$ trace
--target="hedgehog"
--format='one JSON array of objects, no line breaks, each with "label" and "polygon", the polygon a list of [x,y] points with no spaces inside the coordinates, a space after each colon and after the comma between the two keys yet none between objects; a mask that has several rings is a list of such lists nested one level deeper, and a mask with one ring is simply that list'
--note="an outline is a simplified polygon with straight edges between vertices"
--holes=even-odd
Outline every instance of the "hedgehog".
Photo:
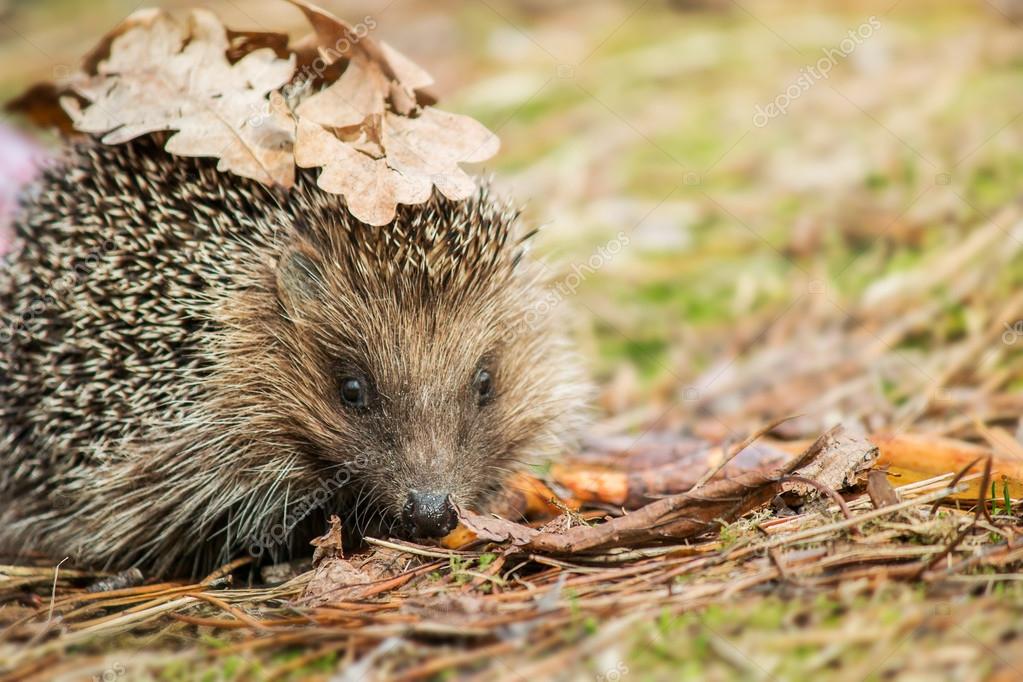
[{"label": "hedgehog", "polygon": [[351,216],[342,197],[322,191],[305,170],[287,195],[218,171],[214,160],[170,156],[153,136],[110,147],[91,140],[74,144],[24,193],[15,222],[16,244],[0,271],[0,553],[73,557],[77,563],[114,570],[137,567],[157,573],[200,573],[247,552],[270,562],[304,551],[334,513],[345,519],[347,533],[439,538],[455,527],[457,507],[485,508],[522,464],[559,450],[578,428],[588,386],[551,292],[548,266],[531,255],[518,212],[492,196],[485,181],[467,201],[453,201],[436,194],[425,204],[400,207],[391,225],[371,227]]}]

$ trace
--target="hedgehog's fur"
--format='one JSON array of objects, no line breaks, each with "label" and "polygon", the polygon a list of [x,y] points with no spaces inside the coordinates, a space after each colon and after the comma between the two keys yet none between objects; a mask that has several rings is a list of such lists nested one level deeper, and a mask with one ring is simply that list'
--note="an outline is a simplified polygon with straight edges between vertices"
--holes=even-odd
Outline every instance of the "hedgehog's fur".
[{"label": "hedgehog's fur", "polygon": [[[391,530],[404,496],[413,485],[449,490],[461,504],[483,504],[517,462],[557,444],[577,413],[582,384],[569,351],[550,323],[552,302],[542,283],[543,267],[524,255],[514,213],[482,192],[474,199],[458,203],[435,197],[426,205],[400,208],[392,226],[366,227],[348,214],[340,197],[319,190],[305,171],[285,198],[257,184],[218,172],[211,161],[171,157],[149,139],[119,145],[81,144],[26,193],[16,227],[18,242],[0,276],[0,551],[42,553],[112,568],[140,565],[158,572],[200,572],[253,546],[278,558],[304,545],[332,512],[362,529]],[[356,412],[339,401],[339,379],[354,372],[369,377],[376,389],[371,407]],[[495,376],[495,399],[482,407],[470,384],[482,364]]]}]

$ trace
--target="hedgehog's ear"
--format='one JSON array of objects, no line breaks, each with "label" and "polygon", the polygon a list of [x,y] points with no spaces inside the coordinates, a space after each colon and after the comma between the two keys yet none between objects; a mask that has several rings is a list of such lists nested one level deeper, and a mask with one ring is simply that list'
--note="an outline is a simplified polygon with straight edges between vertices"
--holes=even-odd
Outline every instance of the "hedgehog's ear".
[{"label": "hedgehog's ear", "polygon": [[276,276],[277,295],[282,305],[292,316],[301,317],[301,312],[323,297],[324,290],[321,259],[313,246],[303,239],[297,239],[284,250],[277,265]]}]

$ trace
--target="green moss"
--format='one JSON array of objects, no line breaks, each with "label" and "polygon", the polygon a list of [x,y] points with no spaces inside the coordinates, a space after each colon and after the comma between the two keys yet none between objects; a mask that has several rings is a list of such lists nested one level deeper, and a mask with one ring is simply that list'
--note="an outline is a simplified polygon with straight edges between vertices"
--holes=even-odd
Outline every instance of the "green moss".
[{"label": "green moss", "polygon": [[[931,617],[958,608],[921,588],[893,584],[874,594],[843,598],[822,594],[790,597],[754,596],[692,612],[673,613],[666,607],[653,621],[636,628],[624,657],[631,676],[639,680],[682,679],[746,680],[752,670],[768,679],[811,679],[828,677],[820,667],[821,637],[829,641],[830,671],[875,670],[868,679],[883,679],[885,670],[898,670],[917,660],[922,651],[933,651],[956,643],[999,648],[999,638],[1015,632],[1015,624],[1023,607],[1023,590],[1019,584],[1001,583],[992,593],[999,595],[999,605],[989,612],[963,612],[954,628]],[[888,637],[894,642],[882,669],[872,662],[875,642],[858,636],[862,627],[873,628],[879,638]],[[863,625],[851,629],[850,617]]]},{"label": "green moss", "polygon": [[485,570],[497,559],[497,555],[493,553],[484,553],[478,558],[477,563],[477,568],[481,571]]}]

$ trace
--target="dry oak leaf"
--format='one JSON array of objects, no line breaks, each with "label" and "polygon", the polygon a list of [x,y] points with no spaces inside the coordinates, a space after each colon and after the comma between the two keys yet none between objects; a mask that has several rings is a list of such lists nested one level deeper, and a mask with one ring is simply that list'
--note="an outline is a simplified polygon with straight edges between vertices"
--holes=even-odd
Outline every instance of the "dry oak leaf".
[{"label": "dry oak leaf", "polygon": [[361,598],[373,589],[373,583],[380,577],[356,566],[344,558],[343,551],[342,525],[338,516],[332,515],[329,520],[329,528],[325,534],[311,541],[315,549],[312,561],[313,570],[301,597],[303,603],[315,606],[332,601],[341,601]]},{"label": "dry oak leaf", "polygon": [[[384,225],[393,220],[398,204],[421,204],[430,198],[434,188],[453,201],[470,197],[477,187],[459,165],[483,161],[497,153],[499,139],[476,120],[430,108],[434,98],[424,90],[433,82],[428,73],[398,51],[366,34],[376,25],[368,19],[356,28],[304,0],[287,0],[303,11],[315,34],[291,47],[283,33],[230,31],[210,11],[193,10],[185,25],[161,10],[138,10],[102,38],[83,60],[83,70],[58,87],[37,90],[15,105],[41,122],[54,122],[71,131],[65,111],[77,132],[99,135],[105,144],[118,144],[153,132],[172,131],[164,147],[172,155],[217,157],[218,168],[271,186],[292,187],[297,167],[321,169],[317,183],[326,192],[343,195],[353,215],[367,224]],[[296,77],[297,62],[304,66]]]},{"label": "dry oak leaf", "polygon": [[359,220],[370,225],[384,225],[393,220],[397,204],[419,204],[429,199],[431,188],[428,179],[405,176],[390,168],[385,160],[374,158],[357,150],[354,146],[342,141],[329,131],[315,123],[299,119],[295,149],[295,163],[301,167],[324,167],[317,180],[317,185],[325,191],[345,196],[349,210]]},{"label": "dry oak leaf", "polygon": [[74,98],[66,97],[61,101],[79,131],[103,135],[102,142],[115,145],[155,131],[176,131],[168,140],[164,149],[174,155],[217,157],[219,171],[228,171],[270,185],[290,187],[294,184],[294,123],[280,97],[266,97],[291,80],[295,67],[295,56],[280,60],[271,47],[256,48],[232,65],[225,55],[232,46],[227,32],[216,16],[205,10],[191,10],[186,28],[164,12],[142,11],[129,17],[103,41],[86,62],[95,65],[95,74],[83,74],[72,82],[72,90],[87,101],[83,108]]},{"label": "dry oak leaf", "polygon": [[421,91],[433,82],[429,74],[395,49],[360,32],[337,17],[302,0],[288,0],[304,13],[316,32],[316,47],[326,65],[346,58],[346,69],[337,80],[300,102],[294,112],[299,122],[295,150],[296,164],[301,167],[324,167],[317,184],[324,191],[344,195],[354,216],[371,225],[383,225],[394,219],[397,204],[415,204],[428,200],[433,186],[451,200],[466,200],[475,190],[475,182],[460,168],[461,163],[483,162],[498,151],[499,138],[474,119],[418,105],[430,99]]},{"label": "dry oak leaf", "polygon": [[458,508],[458,518],[462,525],[480,539],[495,542],[511,541],[515,545],[525,545],[540,533],[537,530],[493,515],[482,515],[463,508]]},{"label": "dry oak leaf", "polygon": [[482,161],[496,154],[499,143],[495,135],[471,118],[426,107],[417,118],[406,118],[389,112],[383,117],[382,147],[385,155],[381,158],[373,158],[321,125],[299,117],[295,146],[295,163],[302,168],[324,167],[316,184],[325,191],[344,195],[353,216],[370,225],[384,225],[393,220],[397,204],[417,204],[428,200],[433,186],[451,200],[466,200],[475,190],[475,182],[458,165]]},{"label": "dry oak leaf", "polygon": [[[370,95],[381,102],[389,97],[393,110],[405,116],[413,111],[418,103],[432,103],[432,96],[422,91],[433,83],[432,76],[397,50],[382,41],[378,41],[365,33],[376,24],[361,26],[362,32],[329,12],[303,0],[287,0],[302,11],[315,31],[314,47],[327,66],[344,59],[349,60],[348,69],[355,63],[362,72],[379,74],[380,78],[372,77],[372,83],[361,84],[363,97]],[[332,99],[338,92],[343,97],[347,96],[347,90],[336,82],[326,90],[334,90],[325,99]],[[299,52],[305,51],[303,47],[298,47]]]},{"label": "dry oak leaf", "polygon": [[475,182],[458,166],[462,163],[475,163],[484,161],[497,153],[500,139],[483,125],[469,117],[426,107],[418,117],[410,118],[389,113],[385,116],[383,145],[390,166],[405,175],[427,178],[450,200],[467,199],[475,190]]},{"label": "dry oak leaf", "polygon": [[330,515],[328,531],[324,535],[313,539],[309,542],[314,548],[312,563],[314,567],[318,567],[323,561],[331,559],[344,559],[342,523],[337,515]]},{"label": "dry oak leaf", "polygon": [[339,79],[329,86],[303,100],[296,108],[295,114],[300,118],[330,128],[344,128],[361,125],[369,117],[383,115],[386,104],[385,98],[389,88],[389,83],[379,67],[363,58],[353,58]]}]

